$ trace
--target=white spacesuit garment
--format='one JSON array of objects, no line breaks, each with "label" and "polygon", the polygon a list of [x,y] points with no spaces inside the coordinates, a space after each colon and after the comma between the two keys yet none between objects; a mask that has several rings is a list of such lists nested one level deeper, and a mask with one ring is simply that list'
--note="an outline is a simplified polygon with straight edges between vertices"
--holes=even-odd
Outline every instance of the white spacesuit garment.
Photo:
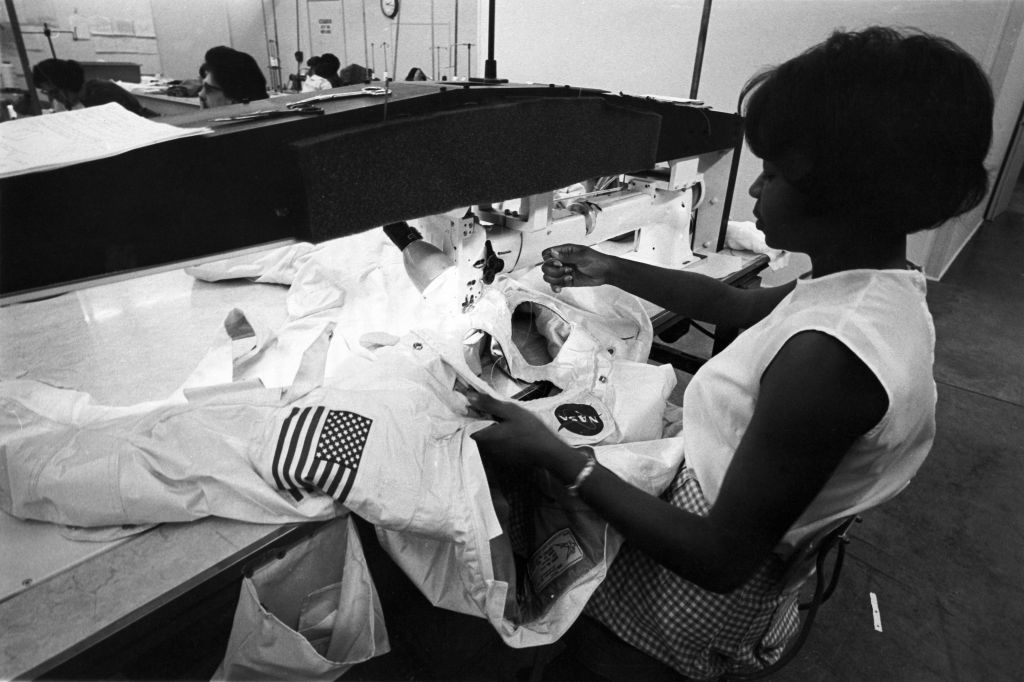
[{"label": "white spacesuit garment", "polygon": [[[532,584],[517,570],[510,537],[493,506],[500,486],[490,481],[471,434],[489,423],[470,413],[459,385],[494,393],[463,359],[462,337],[433,330],[414,332],[375,348],[372,358],[349,356],[332,380],[313,390],[277,415],[268,445],[274,450],[258,467],[267,482],[300,497],[308,491],[324,491],[376,526],[383,546],[435,605],[487,618],[511,646],[530,646],[555,640],[570,626],[602,579],[622,540],[605,522],[544,475],[535,481],[540,490],[529,510],[533,558],[526,568]],[[593,351],[595,342],[584,329],[574,328],[568,339],[589,339],[561,347],[562,367],[577,353],[578,376],[590,376],[592,383],[548,398],[520,403],[554,425],[566,404],[576,413],[588,410],[604,424],[599,430],[590,423],[567,419],[564,436],[569,442],[592,443],[600,461],[626,480],[655,495],[668,485],[682,459],[681,439],[660,440],[665,399],[675,379],[660,368],[625,360],[612,360],[603,366]],[[656,414],[656,422],[616,421],[616,405],[643,402]],[[647,386],[636,381],[644,373],[639,367],[648,367]],[[624,436],[639,442],[622,443]]]},{"label": "white spacesuit garment", "polygon": [[[439,325],[438,334],[456,334],[463,323],[471,333],[486,332],[496,353],[500,353],[507,373],[520,382],[548,381],[561,390],[558,394],[531,400],[526,406],[572,445],[639,441],[662,437],[662,416],[668,396],[677,381],[670,365],[655,366],[645,363],[654,337],[650,320],[637,298],[611,287],[556,296],[539,288],[547,285],[530,283],[530,278],[539,279],[539,270],[533,269],[521,281],[499,276],[465,315],[449,319],[448,325]],[[550,360],[525,357],[522,349],[528,346],[514,320],[523,313],[531,313],[537,336],[544,340]]]},{"label": "white spacesuit garment", "polygon": [[[122,409],[96,405],[86,393],[51,387],[35,381],[0,381],[0,508],[17,517],[80,527],[120,526],[196,520],[210,515],[258,523],[283,523],[331,518],[344,511],[330,499],[320,495],[293,499],[266,485],[251,462],[261,447],[258,425],[267,424],[283,404],[284,391],[243,384],[210,389],[188,401],[167,400]],[[90,540],[87,534],[78,531],[73,537]]]},{"label": "white spacesuit garment", "polygon": [[[565,496],[561,486],[541,475],[533,486],[539,491],[530,501],[540,513],[528,515],[518,529],[503,529],[491,503],[497,501],[507,522],[510,505],[499,485],[489,484],[469,433],[487,424],[467,417],[462,396],[451,389],[459,383],[506,398],[523,382],[550,381],[559,392],[523,404],[574,445],[595,444],[599,459],[626,480],[655,494],[666,486],[682,459],[681,439],[657,441],[663,434],[662,413],[676,378],[670,368],[645,364],[653,336],[649,318],[637,298],[611,287],[568,289],[552,296],[537,269],[498,278],[471,309],[462,312],[455,267],[438,276],[422,294],[402,295],[404,304],[414,299],[419,320],[431,322],[412,333],[364,337],[362,348],[374,348],[373,355],[339,353],[339,339],[352,325],[351,311],[329,311],[338,328],[324,372],[325,389],[308,394],[297,410],[281,417],[280,451],[266,480],[299,494],[308,489],[326,490],[373,523],[385,548],[435,605],[487,617],[511,646],[528,646],[554,641],[575,619],[618,549],[620,537],[577,500]],[[297,301],[353,301],[365,297],[360,288],[377,275],[372,268],[357,276],[333,271],[343,259],[339,242],[315,269],[309,261],[298,269],[289,297]],[[541,337],[548,359],[528,358],[516,342],[523,312]],[[380,249],[372,235],[360,236],[358,249],[374,251],[380,272],[402,266],[395,249]],[[308,437],[318,443],[322,433],[334,434],[323,442],[323,454],[334,452],[335,464],[294,455]],[[535,581],[526,582],[527,561],[517,570],[510,535],[525,534],[534,542],[517,542],[517,551],[532,551]],[[400,283],[388,278],[392,306]],[[499,362],[484,366],[480,356],[496,355]],[[247,377],[260,376],[257,362],[248,368]],[[341,344],[356,347],[350,337]]]},{"label": "white spacesuit garment", "polygon": [[[124,408],[97,407],[85,394],[22,381],[0,383],[0,504],[16,516],[82,526],[192,520],[209,514],[266,523],[336,516],[340,504],[375,524],[384,546],[434,604],[487,618],[511,646],[528,646],[554,641],[569,627],[602,579],[622,540],[607,524],[545,475],[529,486],[538,512],[520,526],[526,539],[513,543],[510,518],[523,512],[499,480],[490,481],[471,433],[491,423],[470,411],[461,389],[466,386],[508,399],[481,376],[483,350],[498,351],[497,372],[523,382],[550,381],[556,393],[523,404],[573,445],[592,445],[600,462],[625,480],[655,495],[667,487],[682,460],[682,440],[662,438],[667,398],[676,380],[671,368],[645,364],[652,337],[650,321],[637,299],[609,287],[548,293],[536,269],[515,280],[500,276],[469,312],[453,314],[445,288],[453,285],[454,267],[423,292],[405,296],[411,284],[386,283],[403,264],[381,250],[387,264],[323,273],[314,267],[321,252],[289,253],[296,281],[318,283],[302,290],[305,311],[271,335],[236,310],[229,316],[227,334],[186,383],[188,390],[167,400]],[[513,318],[523,313],[536,325],[549,358],[540,360],[520,346]],[[382,313],[374,304],[385,300],[415,314],[380,325],[384,333],[364,336]],[[367,252],[377,249],[375,238],[356,235]],[[346,252],[341,243],[331,245],[333,256]]]},{"label": "white spacesuit garment", "polygon": [[[439,606],[487,618],[510,646],[532,646],[554,641],[573,623],[621,545],[621,537],[584,504],[566,494],[563,487],[543,474],[516,483],[533,491],[525,500],[503,494],[500,472],[490,479],[484,472],[471,433],[487,424],[467,417],[457,439],[450,429],[461,427],[436,410],[446,405],[460,410],[461,393],[451,390],[462,384],[482,392],[497,393],[480,375],[477,348],[471,341],[486,331],[492,348],[498,347],[510,375],[566,388],[557,394],[521,403],[573,445],[593,444],[600,462],[631,483],[655,495],[669,483],[682,460],[682,439],[661,440],[667,397],[676,382],[673,370],[628,359],[646,354],[650,341],[650,323],[636,299],[611,296],[621,308],[618,316],[604,316],[501,277],[465,315],[445,317],[434,329],[418,330],[376,350],[373,365],[349,360],[330,386],[336,387],[342,373],[353,386],[376,386],[386,377],[406,379],[409,361],[420,364],[436,381],[421,376],[408,383],[417,390],[434,386],[443,393],[421,406],[405,408],[417,416],[404,433],[419,425],[434,432],[420,445],[397,442],[362,452],[357,476],[344,471],[332,478],[326,468],[313,470],[302,482],[313,487],[333,486],[345,505],[376,525],[382,545],[431,601]],[[554,358],[546,364],[529,364],[513,338],[512,312],[524,304],[537,312],[538,325]],[[364,407],[362,413],[337,417],[338,428],[361,440],[360,419],[374,418]],[[529,536],[524,542],[513,542],[516,533]],[[492,504],[504,507],[499,520]],[[397,409],[392,393],[387,411]],[[397,500],[408,494],[409,507]],[[305,400],[319,399],[314,391]]]}]

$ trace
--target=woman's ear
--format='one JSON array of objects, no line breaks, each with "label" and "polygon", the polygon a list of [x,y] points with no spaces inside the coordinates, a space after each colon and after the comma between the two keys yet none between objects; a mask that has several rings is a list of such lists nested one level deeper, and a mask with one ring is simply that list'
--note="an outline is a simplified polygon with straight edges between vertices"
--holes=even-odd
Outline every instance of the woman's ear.
[{"label": "woman's ear", "polygon": [[792,150],[785,153],[780,159],[775,162],[781,174],[792,184],[798,185],[806,178],[810,175],[813,170],[813,162],[807,154],[796,150]]}]

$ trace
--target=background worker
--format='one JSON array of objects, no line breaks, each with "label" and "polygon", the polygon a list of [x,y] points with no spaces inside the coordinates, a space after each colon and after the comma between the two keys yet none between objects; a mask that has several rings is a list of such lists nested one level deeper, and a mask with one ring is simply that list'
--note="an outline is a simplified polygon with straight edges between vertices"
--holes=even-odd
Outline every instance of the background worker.
[{"label": "background worker", "polygon": [[343,85],[341,77],[339,73],[340,67],[340,61],[337,56],[332,53],[325,53],[320,56],[313,70],[316,75],[327,80],[330,84],[331,88]]},{"label": "background worker", "polygon": [[206,53],[200,71],[202,85],[199,95],[202,108],[212,108],[232,104],[267,99],[268,95],[265,76],[254,58],[248,54],[223,45],[209,49]]},{"label": "background worker", "polygon": [[83,68],[77,61],[56,59],[44,59],[32,68],[32,77],[36,88],[46,93],[48,97],[58,105],[57,110],[70,110],[116,103],[135,114],[146,117],[153,117],[158,115],[144,106],[133,95],[112,81],[100,79],[92,79],[86,80]]}]

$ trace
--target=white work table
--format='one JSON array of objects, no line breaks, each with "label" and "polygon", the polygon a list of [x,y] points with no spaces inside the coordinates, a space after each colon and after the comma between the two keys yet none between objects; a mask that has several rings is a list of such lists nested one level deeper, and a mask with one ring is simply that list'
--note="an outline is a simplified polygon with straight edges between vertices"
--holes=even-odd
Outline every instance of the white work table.
[{"label": "white work table", "polygon": [[[273,526],[210,518],[187,524],[165,524],[117,542],[85,543],[64,539],[56,525],[18,520],[0,511],[0,679],[36,677],[135,622],[184,593],[296,531],[295,525]],[[236,306],[262,315],[270,324],[284,321],[286,287],[238,282],[212,283],[196,281],[179,269],[64,293],[48,299],[12,304],[0,308],[0,377],[26,378],[90,393],[99,404],[124,405],[164,398],[179,387],[204,355],[228,312]]]},{"label": "white work table", "polygon": [[[301,525],[263,525],[213,518],[182,524],[164,524],[117,542],[85,543],[64,539],[57,525],[23,521],[0,513],[0,679],[37,677],[130,627],[201,585],[232,571],[237,577],[241,566],[266,550],[305,532]],[[275,328],[285,321],[286,287],[237,281],[213,283],[194,280],[179,268],[71,291],[35,301],[11,303],[0,308],[0,378],[32,379],[89,393],[101,405],[128,405],[165,398],[182,385],[213,343],[227,314],[236,307],[257,315]],[[708,272],[729,281],[753,276],[767,259],[746,253],[728,262],[735,273]]]}]

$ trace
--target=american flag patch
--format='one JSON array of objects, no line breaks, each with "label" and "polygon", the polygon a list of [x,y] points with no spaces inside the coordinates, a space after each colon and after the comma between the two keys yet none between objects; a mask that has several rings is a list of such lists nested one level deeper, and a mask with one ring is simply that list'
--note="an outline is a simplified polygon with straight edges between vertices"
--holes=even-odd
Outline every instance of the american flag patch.
[{"label": "american flag patch", "polygon": [[282,424],[272,464],[272,470],[275,482],[280,489],[288,491],[296,500],[301,499],[303,490],[319,489],[341,502],[345,501],[353,483],[370,430],[372,419],[352,412],[329,410],[322,406],[294,408]]}]

